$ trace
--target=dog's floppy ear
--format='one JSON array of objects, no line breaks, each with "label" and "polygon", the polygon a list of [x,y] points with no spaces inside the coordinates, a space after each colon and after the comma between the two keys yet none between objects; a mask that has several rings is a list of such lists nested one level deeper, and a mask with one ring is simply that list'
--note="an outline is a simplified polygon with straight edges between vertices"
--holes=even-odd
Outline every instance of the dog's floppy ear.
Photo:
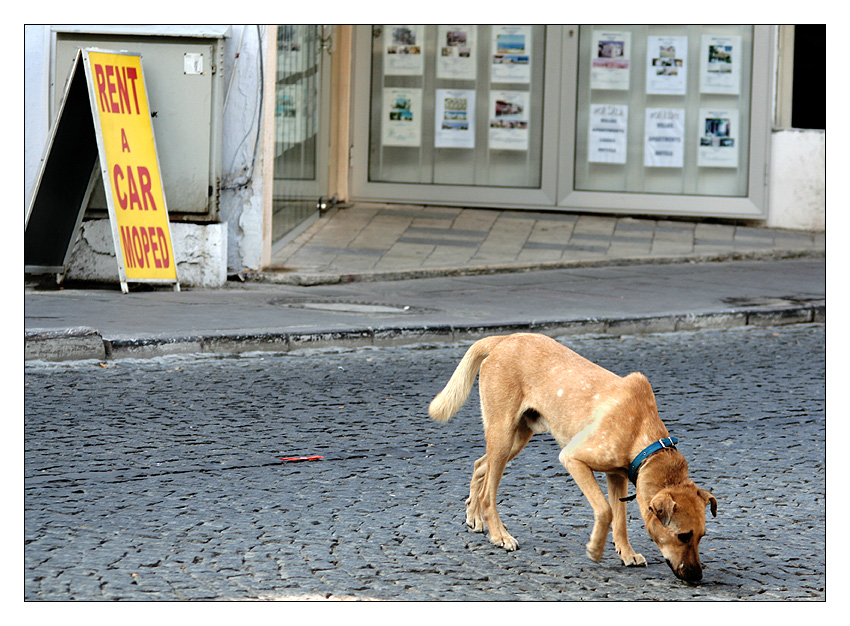
[{"label": "dog's floppy ear", "polygon": [[651,501],[649,505],[649,510],[656,515],[659,520],[665,528],[670,524],[676,504],[670,494],[662,492],[656,495]]},{"label": "dog's floppy ear", "polygon": [[712,516],[716,518],[717,510],[717,502],[714,496],[709,492],[703,489],[699,489],[698,493],[701,498],[705,501],[706,505],[710,504],[710,508]]}]

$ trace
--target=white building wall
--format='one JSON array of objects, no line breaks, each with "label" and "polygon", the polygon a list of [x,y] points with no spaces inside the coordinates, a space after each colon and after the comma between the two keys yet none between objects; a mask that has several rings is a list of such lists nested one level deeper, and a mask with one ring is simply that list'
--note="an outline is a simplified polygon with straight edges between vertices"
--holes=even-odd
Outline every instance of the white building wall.
[{"label": "white building wall", "polygon": [[769,207],[766,225],[771,227],[821,231],[825,230],[825,131],[815,130],[784,129],[775,131],[772,138],[769,186]]},{"label": "white building wall", "polygon": [[225,98],[223,116],[222,164],[223,178],[221,187],[220,208],[221,220],[227,222],[229,243],[227,263],[230,274],[244,270],[259,270],[262,256],[263,229],[262,130],[262,93],[264,65],[262,54],[266,44],[267,27],[252,25],[242,26],[233,25],[231,38],[225,43]]},{"label": "white building wall", "polygon": [[39,165],[48,136],[48,86],[49,64],[49,27],[42,25],[27,25],[24,29],[24,62],[25,66],[24,85],[24,100],[25,166],[24,197],[28,199],[38,172]]}]

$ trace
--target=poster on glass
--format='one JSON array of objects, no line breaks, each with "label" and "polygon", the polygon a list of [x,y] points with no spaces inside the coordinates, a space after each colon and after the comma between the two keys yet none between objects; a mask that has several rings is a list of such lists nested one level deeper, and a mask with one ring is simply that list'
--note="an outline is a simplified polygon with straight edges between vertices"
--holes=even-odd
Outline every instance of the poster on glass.
[{"label": "poster on glass", "polygon": [[723,167],[736,168],[738,164],[738,110],[720,109],[700,109],[699,119],[698,166],[703,167]]},{"label": "poster on glass", "polygon": [[492,26],[491,82],[530,83],[531,45],[531,26]]},{"label": "poster on glass", "polygon": [[687,77],[688,38],[684,36],[648,36],[647,41],[646,93],[657,95],[682,95],[686,94]]},{"label": "poster on glass", "polygon": [[423,69],[424,25],[384,25],[384,75],[422,75]]},{"label": "poster on glass", "polygon": [[703,35],[701,41],[701,54],[700,92],[705,93],[732,95],[740,94],[741,76],[741,36],[729,36]]},{"label": "poster on glass", "polygon": [[592,89],[628,90],[629,86],[631,42],[631,33],[627,32],[599,31],[594,31],[593,36],[590,80]]},{"label": "poster on glass", "polygon": [[475,148],[475,90],[461,90],[439,89],[436,92],[435,123],[435,148]]},{"label": "poster on glass", "polygon": [[611,105],[607,104],[597,105],[590,104],[590,114],[588,140],[588,162],[622,164],[626,163],[627,153],[628,105]]},{"label": "poster on glass", "polygon": [[476,65],[475,50],[477,30],[476,25],[438,25],[437,61],[437,79],[452,79],[475,80],[476,76]]},{"label": "poster on glass", "polygon": [[644,163],[645,167],[683,167],[684,157],[684,130],[685,110],[678,108],[647,108],[645,120],[645,150]]},{"label": "poster on glass", "polygon": [[401,88],[385,88],[383,103],[382,146],[419,147],[421,143],[421,114],[422,90],[418,88],[405,89]]},{"label": "poster on glass", "polygon": [[528,150],[529,136],[529,93],[517,91],[499,91],[490,93],[489,148],[507,150]]}]

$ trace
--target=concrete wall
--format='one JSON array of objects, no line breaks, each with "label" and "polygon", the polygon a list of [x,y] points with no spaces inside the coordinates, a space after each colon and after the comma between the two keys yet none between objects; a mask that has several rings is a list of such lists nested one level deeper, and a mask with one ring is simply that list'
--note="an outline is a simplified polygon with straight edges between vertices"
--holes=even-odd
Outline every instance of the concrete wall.
[{"label": "concrete wall", "polygon": [[[226,224],[208,224],[204,225],[172,222],[170,226],[174,256],[177,264],[177,276],[181,287],[208,288],[222,287],[227,281],[227,242],[228,232]],[[108,219],[84,221],[70,259],[66,278],[72,280],[89,280],[107,282],[117,282],[119,277],[111,226]]]},{"label": "concrete wall", "polygon": [[823,231],[825,227],[825,131],[815,130],[782,129],[774,131],[772,138],[769,189],[769,207],[766,225],[772,227]]},{"label": "concrete wall", "polygon": [[48,136],[48,92],[49,58],[49,27],[41,25],[29,25],[24,27],[24,63],[25,67],[24,84],[24,111],[25,155],[24,164],[25,170],[24,190],[25,198],[29,199]]},{"label": "concrete wall", "polygon": [[222,163],[223,176],[220,203],[220,219],[228,224],[228,242],[227,263],[230,273],[237,273],[245,269],[260,270],[263,239],[263,213],[262,146],[259,142],[262,137],[262,101],[263,71],[268,70],[263,65],[262,52],[265,48],[267,28],[254,25],[241,26],[233,25],[231,38],[225,42],[225,99],[223,116]]}]

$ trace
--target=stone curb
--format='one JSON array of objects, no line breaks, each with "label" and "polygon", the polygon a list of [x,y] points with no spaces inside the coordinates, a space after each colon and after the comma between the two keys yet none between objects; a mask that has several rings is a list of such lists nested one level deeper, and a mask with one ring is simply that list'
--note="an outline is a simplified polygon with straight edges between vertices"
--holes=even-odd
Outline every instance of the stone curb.
[{"label": "stone curb", "polygon": [[61,361],[94,359],[105,360],[129,358],[147,358],[178,354],[232,354],[256,351],[283,352],[317,348],[346,348],[370,346],[394,346],[434,342],[472,341],[489,335],[516,332],[535,332],[552,336],[595,334],[616,336],[637,334],[734,328],[748,326],[762,327],[806,323],[825,323],[825,301],[797,306],[743,309],[695,314],[677,314],[622,318],[589,318],[585,319],[521,322],[504,322],[476,325],[445,325],[375,328],[305,333],[255,333],[136,339],[103,339],[98,331],[88,328],[49,331],[35,330],[25,332],[25,360]]},{"label": "stone curb", "polygon": [[61,330],[50,330],[34,329],[25,331],[25,360],[41,360],[56,361],[94,359],[102,360],[106,358],[106,345],[100,333],[95,329],[84,327],[79,327]]},{"label": "stone curb", "polygon": [[825,250],[773,250],[763,251],[722,252],[709,254],[692,254],[684,256],[631,257],[619,259],[611,258],[587,260],[553,261],[532,263],[492,264],[478,266],[441,267],[343,273],[325,272],[317,273],[293,271],[284,273],[268,272],[246,272],[240,277],[253,282],[299,286],[313,286],[363,282],[395,281],[452,276],[474,276],[504,273],[520,273],[537,271],[602,267],[618,267],[629,265],[726,262],[731,261],[762,261],[825,257]]}]

